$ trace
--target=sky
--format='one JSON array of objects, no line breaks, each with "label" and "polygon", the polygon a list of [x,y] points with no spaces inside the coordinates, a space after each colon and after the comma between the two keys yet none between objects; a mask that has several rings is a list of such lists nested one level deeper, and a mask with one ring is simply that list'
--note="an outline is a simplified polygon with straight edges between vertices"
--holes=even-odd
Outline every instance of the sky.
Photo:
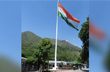
[{"label": "sky", "polygon": [[[30,31],[43,38],[49,38],[56,39],[56,25],[57,11],[57,0],[50,1],[46,0],[48,1],[29,1],[25,2],[27,1],[22,2],[22,22],[21,26],[22,28],[21,30],[22,32],[26,31]],[[70,43],[81,48],[82,42],[80,39],[79,37],[78,39],[78,34],[81,28],[81,24],[83,24],[86,20],[87,22],[87,17],[89,14],[89,2],[87,1],[61,1],[63,0],[59,1],[60,3],[71,15],[79,20],[80,20],[79,26],[78,27],[79,31],[78,31],[71,27],[60,17],[58,17],[58,36],[57,38],[60,40],[66,40]]]},{"label": "sky", "polygon": [[[28,31],[30,31],[43,38],[45,38],[46,37],[55,39],[56,34],[56,27],[57,9],[57,1],[55,0],[53,1],[21,1],[23,2],[17,1],[1,1],[0,4],[0,36],[0,46],[1,44],[0,51],[0,58],[5,57],[12,61],[20,66],[21,66],[21,32]],[[58,39],[62,40],[66,40],[72,44],[73,44],[76,46],[81,47],[82,43],[80,39],[78,38],[78,34],[81,28],[81,24],[86,21],[86,19],[89,14],[89,2],[79,1],[60,1],[61,5],[73,16],[79,20],[80,20],[80,23],[78,27],[79,31],[78,31],[67,25],[65,21],[59,17],[58,18],[58,25],[59,23],[58,30]]]},{"label": "sky", "polygon": [[[21,66],[21,32],[28,31],[30,31],[43,38],[47,37],[56,39],[55,38],[56,34],[55,35],[56,29],[56,24],[57,6],[57,1],[45,1],[41,0],[43,1],[26,1],[22,2],[18,1],[1,1],[0,4],[0,44],[0,58],[5,56],[7,57]],[[102,65],[102,62],[105,56],[107,49],[109,37],[109,30],[110,26],[109,23],[110,11],[109,6],[110,8],[110,2],[102,1],[90,1],[92,2],[84,1],[75,1],[69,0],[71,1],[67,1],[63,0],[65,1],[60,1],[60,4],[73,16],[79,20],[80,20],[80,23],[78,27],[79,31],[76,30],[67,25],[65,21],[62,18],[58,17],[58,25],[59,23],[58,30],[58,39],[63,40],[69,40],[67,41],[74,45],[80,47],[81,47],[82,43],[80,39],[78,38],[78,34],[81,28],[81,24],[85,22],[88,15],[90,15],[91,20],[94,22],[95,22],[96,27],[97,26],[106,32],[107,36],[107,38],[102,46],[103,46],[102,50],[104,51],[102,54],[93,50],[90,48],[89,52],[90,68],[90,72],[105,72]]]},{"label": "sky", "polygon": [[8,60],[14,61],[12,62],[18,65],[18,66],[22,66],[20,65],[21,63],[21,2],[13,1],[0,1],[0,59],[3,57],[7,59]]},{"label": "sky", "polygon": [[[20,66],[21,66],[21,32],[28,31],[30,31],[43,38],[45,38],[46,37],[55,39],[56,34],[56,27],[57,9],[57,0],[50,1],[39,1],[39,0],[37,1],[2,1],[0,3],[0,38],[0,58],[5,57],[9,59],[7,60],[12,60],[12,61]],[[89,2],[85,1],[73,1],[69,0],[71,1],[60,1],[61,5],[73,16],[79,20],[80,20],[80,23],[78,27],[79,31],[78,31],[67,25],[65,21],[62,18],[58,17],[58,25],[59,23],[58,30],[58,39],[62,40],[66,40],[72,44],[73,44],[76,46],[81,47],[82,43],[80,39],[78,38],[78,34],[81,28],[81,24],[86,21],[86,19],[89,14]]]}]

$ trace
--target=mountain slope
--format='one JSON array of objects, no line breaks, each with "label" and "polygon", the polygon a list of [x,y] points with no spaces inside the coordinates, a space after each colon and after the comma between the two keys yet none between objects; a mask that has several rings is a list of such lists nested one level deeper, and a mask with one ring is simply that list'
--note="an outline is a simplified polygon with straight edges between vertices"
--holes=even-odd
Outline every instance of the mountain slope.
[{"label": "mountain slope", "polygon": [[[60,60],[61,59],[68,60],[68,59],[73,61],[74,59],[75,61],[75,57],[76,57],[80,54],[81,48],[78,47],[73,45],[68,42],[64,40],[58,40],[57,45],[58,43],[57,48],[58,48],[57,52],[58,50],[57,54],[57,58]],[[26,32],[22,32],[22,50],[23,50],[26,57],[31,56],[32,56],[32,55],[34,51],[33,51],[37,46],[37,45],[42,39],[42,38],[29,31],[24,31]],[[54,45],[52,49],[51,47],[50,53],[50,57],[52,61],[54,58],[54,56],[55,52],[54,54],[55,50],[55,39],[51,39],[51,40]]]},{"label": "mountain slope", "polygon": [[29,31],[25,31],[27,32],[23,32],[22,35],[22,44],[27,45],[33,46],[37,46],[37,45],[42,39],[42,38]]},{"label": "mountain slope", "polygon": [[[57,45],[62,47],[65,48],[70,49],[68,50],[73,50],[74,49],[76,51],[80,51],[82,49],[78,47],[71,44],[65,40],[57,40]],[[54,45],[55,43],[55,39],[51,39],[51,40],[53,43]]]}]

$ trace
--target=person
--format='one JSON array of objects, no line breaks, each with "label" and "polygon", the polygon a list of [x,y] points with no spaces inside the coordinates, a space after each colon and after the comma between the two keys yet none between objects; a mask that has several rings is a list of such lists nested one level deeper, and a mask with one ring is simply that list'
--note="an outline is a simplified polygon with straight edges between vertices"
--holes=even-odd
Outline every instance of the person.
[{"label": "person", "polygon": [[73,70],[75,70],[75,64],[73,67]]}]

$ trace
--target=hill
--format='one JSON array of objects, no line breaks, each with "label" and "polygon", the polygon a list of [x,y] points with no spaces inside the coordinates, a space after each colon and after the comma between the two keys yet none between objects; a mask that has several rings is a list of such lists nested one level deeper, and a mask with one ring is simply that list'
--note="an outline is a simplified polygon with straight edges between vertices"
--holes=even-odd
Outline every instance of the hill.
[{"label": "hill", "polygon": [[[69,60],[73,60],[71,61],[75,60],[76,57],[80,54],[81,50],[82,49],[78,47],[71,44],[65,40],[58,40],[58,45],[57,46],[58,48],[57,59],[61,60],[59,59]],[[22,32],[22,50],[26,57],[31,56],[32,56],[33,50],[34,49],[36,48],[38,43],[42,40],[42,38],[29,31],[24,31],[26,32]],[[55,39],[51,39],[51,40],[54,45],[52,49],[50,51],[50,59],[53,60],[54,59],[55,45]]]},{"label": "hill", "polygon": [[[80,51],[82,49],[78,47],[71,44],[65,40],[57,40],[57,45],[62,47],[66,49],[77,51]],[[51,40],[53,43],[54,45],[55,43],[55,39],[51,39]]]}]

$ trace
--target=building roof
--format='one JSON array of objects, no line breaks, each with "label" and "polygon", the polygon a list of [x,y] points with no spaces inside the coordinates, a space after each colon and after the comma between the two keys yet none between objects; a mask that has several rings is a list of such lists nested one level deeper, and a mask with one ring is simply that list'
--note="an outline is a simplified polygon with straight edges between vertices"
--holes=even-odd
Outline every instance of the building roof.
[{"label": "building roof", "polygon": [[[57,61],[57,63],[59,63],[63,62],[64,66],[65,65],[68,63],[77,63],[79,62],[71,61]],[[55,63],[55,61],[51,60],[49,60],[49,63]],[[25,59],[24,60],[28,58],[22,57],[21,58],[21,59]]]},{"label": "building roof", "polygon": [[21,57],[21,59],[26,59],[28,58]]},{"label": "building roof", "polygon": [[[73,62],[69,61],[57,61],[57,63],[59,63],[63,62],[63,64],[72,63],[76,63],[78,62],[74,62],[72,61]],[[49,60],[49,63],[55,63],[55,61]]]}]

